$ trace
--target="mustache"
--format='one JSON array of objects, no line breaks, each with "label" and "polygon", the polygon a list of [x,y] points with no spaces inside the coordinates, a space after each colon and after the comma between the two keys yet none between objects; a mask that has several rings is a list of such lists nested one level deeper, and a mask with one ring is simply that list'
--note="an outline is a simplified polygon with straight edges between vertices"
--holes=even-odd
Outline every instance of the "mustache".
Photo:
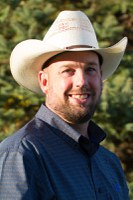
[{"label": "mustache", "polygon": [[67,94],[87,94],[85,93],[89,94],[94,92],[89,88],[87,87],[81,87],[83,88],[73,89],[68,91]]}]

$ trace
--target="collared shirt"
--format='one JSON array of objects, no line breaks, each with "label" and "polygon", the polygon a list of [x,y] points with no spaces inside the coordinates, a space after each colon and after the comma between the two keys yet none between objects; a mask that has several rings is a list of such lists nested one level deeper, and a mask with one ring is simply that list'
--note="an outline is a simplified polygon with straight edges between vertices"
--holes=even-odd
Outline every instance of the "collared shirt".
[{"label": "collared shirt", "polygon": [[100,142],[104,140],[106,136],[105,132],[92,121],[89,122],[88,131],[89,140],[74,129],[67,123],[63,120],[57,115],[43,105],[42,106],[41,108],[36,115],[36,117],[40,119],[45,121],[47,123],[53,127],[58,129],[62,131],[62,132],[66,134],[63,136],[67,135],[80,144],[84,150],[85,151],[90,155],[92,155],[96,152],[99,147]]},{"label": "collared shirt", "polygon": [[92,121],[88,127],[89,141],[78,133],[56,115],[44,106],[42,105],[40,109],[33,120],[32,120],[16,133],[2,142],[0,145],[0,199],[5,200],[62,200],[129,200],[127,186],[122,168],[118,159],[115,155],[98,144],[104,139],[105,133],[96,125]]}]

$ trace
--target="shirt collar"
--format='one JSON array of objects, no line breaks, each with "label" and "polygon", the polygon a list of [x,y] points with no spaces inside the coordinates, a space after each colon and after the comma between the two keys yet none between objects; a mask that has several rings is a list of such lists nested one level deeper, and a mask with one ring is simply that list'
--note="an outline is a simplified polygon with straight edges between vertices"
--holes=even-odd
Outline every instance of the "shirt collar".
[{"label": "shirt collar", "polygon": [[[39,118],[55,128],[56,128],[62,131],[70,137],[77,142],[79,142],[79,139],[81,136],[82,135],[75,130],[67,123],[63,120],[57,115],[45,106],[42,104],[36,115],[37,118]],[[90,140],[94,143],[98,145],[106,136],[105,132],[91,120],[89,123],[88,129],[88,133]],[[86,139],[83,135],[82,138]]]},{"label": "shirt collar", "polygon": [[73,139],[74,139],[77,143],[80,136],[80,134],[76,131],[67,123],[63,120],[57,115],[45,106],[42,104],[39,110],[36,115],[37,118],[39,118],[55,128],[56,128],[62,131],[67,134],[67,135]]}]

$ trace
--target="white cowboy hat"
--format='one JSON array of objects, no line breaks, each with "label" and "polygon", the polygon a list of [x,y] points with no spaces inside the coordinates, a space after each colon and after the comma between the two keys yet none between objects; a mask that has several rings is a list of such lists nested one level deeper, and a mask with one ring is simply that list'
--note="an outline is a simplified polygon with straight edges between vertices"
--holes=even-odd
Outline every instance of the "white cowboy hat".
[{"label": "white cowboy hat", "polygon": [[56,55],[63,52],[68,51],[89,51],[91,50],[99,53],[103,58],[103,63],[101,67],[102,69],[102,79],[104,80],[111,76],[118,66],[123,56],[127,43],[127,39],[126,37],[113,46],[108,48],[99,48],[98,43],[95,32],[91,23],[87,16],[83,12],[79,11],[62,11],[57,17],[52,25],[46,34],[43,40],[31,39],[26,40],[19,43],[13,50],[11,54],[10,63],[11,71],[14,78],[19,84],[32,91],[36,93],[43,94],[40,88],[38,81],[38,73],[41,69],[43,65],[47,60]]}]

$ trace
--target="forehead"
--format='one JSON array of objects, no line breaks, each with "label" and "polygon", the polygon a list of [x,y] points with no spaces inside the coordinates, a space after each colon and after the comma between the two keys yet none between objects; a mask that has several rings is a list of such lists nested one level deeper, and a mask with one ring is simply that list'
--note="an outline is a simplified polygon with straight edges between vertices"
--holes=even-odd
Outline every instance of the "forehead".
[{"label": "forehead", "polygon": [[82,61],[80,62],[88,61],[92,59],[94,59],[98,60],[98,57],[96,53],[91,51],[72,51],[70,52],[65,52],[61,54],[59,54],[52,60],[55,61]]},{"label": "forehead", "polygon": [[88,63],[90,62],[94,62],[99,63],[99,59],[97,53],[96,53],[92,51],[72,51],[70,52],[64,52],[53,57],[47,61],[44,65],[45,68],[54,63],[64,61],[82,62]]}]

